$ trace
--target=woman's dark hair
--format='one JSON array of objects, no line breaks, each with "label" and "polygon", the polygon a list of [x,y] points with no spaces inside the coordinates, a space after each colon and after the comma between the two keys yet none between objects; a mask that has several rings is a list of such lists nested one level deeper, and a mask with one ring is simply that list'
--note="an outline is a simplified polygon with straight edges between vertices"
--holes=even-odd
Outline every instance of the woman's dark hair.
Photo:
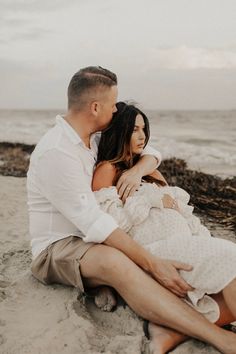
[{"label": "woman's dark hair", "polygon": [[97,164],[103,161],[108,161],[115,165],[119,169],[123,170],[129,168],[133,166],[135,157],[132,153],[130,144],[132,135],[134,130],[136,118],[139,113],[143,118],[145,125],[144,131],[145,135],[145,146],[149,139],[149,123],[147,118],[143,112],[133,105],[130,105],[123,102],[116,103],[117,111],[113,116],[112,120],[109,126],[102,133],[100,143],[98,149]]},{"label": "woman's dark hair", "polygon": [[[131,150],[131,139],[134,129],[137,115],[140,114],[143,118],[145,126],[144,129],[145,137],[145,141],[144,145],[146,146],[150,136],[149,122],[148,119],[144,113],[132,104],[127,104],[124,102],[118,102],[116,105],[118,111],[114,113],[112,120],[108,127],[102,132],[100,141],[98,149],[98,154],[96,163],[96,167],[100,163],[104,161],[108,161],[115,166],[117,171],[117,175],[115,179],[114,184],[116,183],[122,173],[136,164],[140,157],[140,155],[134,155]],[[159,183],[155,178],[153,181]],[[149,176],[149,183],[152,178]]]}]

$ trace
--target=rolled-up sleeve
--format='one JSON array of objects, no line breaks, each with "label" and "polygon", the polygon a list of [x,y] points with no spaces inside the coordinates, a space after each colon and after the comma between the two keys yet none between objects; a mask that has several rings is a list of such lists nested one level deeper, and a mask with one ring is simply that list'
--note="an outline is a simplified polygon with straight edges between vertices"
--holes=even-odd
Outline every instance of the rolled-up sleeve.
[{"label": "rolled-up sleeve", "polygon": [[118,226],[115,220],[109,215],[101,210],[97,202],[89,184],[84,174],[84,169],[82,164],[78,158],[57,149],[52,149],[40,157],[37,168],[37,175],[41,192],[51,203],[56,209],[82,232],[81,236],[85,242],[89,242],[102,243]]},{"label": "rolled-up sleeve", "polygon": [[149,145],[147,145],[144,149],[141,155],[143,156],[144,155],[150,155],[154,156],[157,160],[157,167],[159,167],[159,164],[160,166],[162,160],[162,156],[160,152]]}]

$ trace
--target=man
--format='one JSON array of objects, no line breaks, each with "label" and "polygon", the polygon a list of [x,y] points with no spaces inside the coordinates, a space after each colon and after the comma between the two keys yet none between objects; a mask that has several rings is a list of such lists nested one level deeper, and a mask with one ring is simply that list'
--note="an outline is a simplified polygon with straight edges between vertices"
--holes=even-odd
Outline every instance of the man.
[{"label": "man", "polygon": [[[27,181],[30,229],[33,259],[32,270],[34,276],[44,283],[56,282],[75,286],[82,291],[86,288],[104,285],[114,287],[135,312],[144,318],[155,323],[159,323],[184,333],[210,342],[220,349],[223,348],[225,337],[217,332],[216,328],[177,297],[184,297],[191,288],[179,275],[178,268],[188,271],[192,268],[187,265],[156,258],[130,238],[125,232],[121,230],[111,216],[101,211],[91,190],[91,181],[99,137],[96,133],[106,128],[116,110],[117,90],[117,82],[116,75],[100,67],[90,67],[79,70],[72,78],[68,88],[68,111],[65,117],[58,116],[56,125],[40,140],[31,157]],[[124,199],[139,187],[142,176],[152,173],[157,166],[158,153],[148,148],[139,163],[123,175],[118,184],[119,194]]]}]

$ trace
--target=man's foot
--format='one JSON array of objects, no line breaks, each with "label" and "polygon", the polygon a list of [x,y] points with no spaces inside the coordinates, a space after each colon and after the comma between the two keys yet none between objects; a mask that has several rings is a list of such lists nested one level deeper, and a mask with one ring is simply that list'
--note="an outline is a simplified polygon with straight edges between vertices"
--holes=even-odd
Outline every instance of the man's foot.
[{"label": "man's foot", "polygon": [[220,352],[227,354],[236,354],[236,337],[235,333],[234,333],[230,331],[226,331],[225,333],[225,337],[223,341],[222,340],[222,345],[216,348],[220,350]]},{"label": "man's foot", "polygon": [[187,337],[171,329],[165,327],[159,326],[150,322],[149,321],[148,327],[148,331],[150,343],[150,353],[153,354],[164,354],[168,352],[170,350],[174,348],[179,344],[183,342],[187,339]]},{"label": "man's foot", "polygon": [[104,287],[99,288],[96,294],[95,295],[94,301],[97,307],[101,309],[102,311],[111,312],[115,307],[117,303],[115,295],[111,288],[107,287],[104,286]]}]

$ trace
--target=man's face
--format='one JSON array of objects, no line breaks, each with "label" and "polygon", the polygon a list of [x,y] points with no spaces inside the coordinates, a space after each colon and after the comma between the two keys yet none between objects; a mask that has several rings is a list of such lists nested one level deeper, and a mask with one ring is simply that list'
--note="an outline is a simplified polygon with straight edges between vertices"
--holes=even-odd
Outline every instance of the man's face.
[{"label": "man's face", "polygon": [[103,99],[101,100],[100,105],[99,115],[98,122],[100,129],[101,130],[106,128],[110,122],[112,118],[113,112],[114,114],[117,110],[116,105],[117,100],[118,92],[117,86],[113,86],[107,90],[105,94]]}]

